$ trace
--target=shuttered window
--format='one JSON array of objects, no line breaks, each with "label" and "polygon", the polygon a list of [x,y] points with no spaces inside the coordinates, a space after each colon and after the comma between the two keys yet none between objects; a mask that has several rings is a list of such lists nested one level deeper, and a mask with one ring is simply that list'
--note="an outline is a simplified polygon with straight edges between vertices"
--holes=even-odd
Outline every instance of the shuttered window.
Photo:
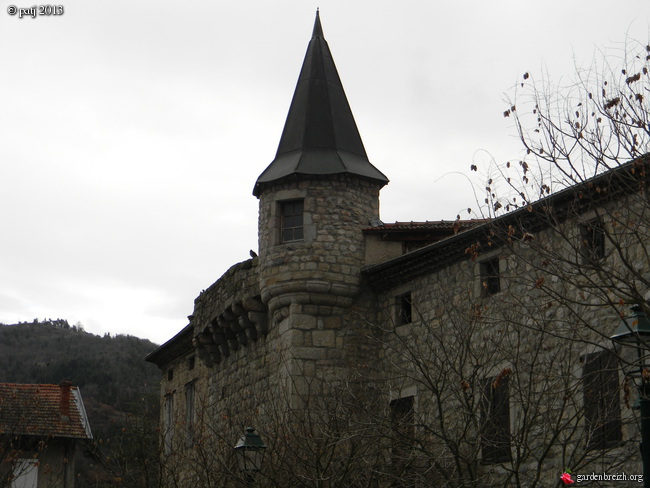
[{"label": "shuttered window", "polygon": [[390,411],[392,428],[391,463],[394,474],[400,478],[403,482],[400,486],[411,487],[412,483],[408,482],[408,475],[409,467],[413,461],[413,450],[415,433],[414,418],[414,396],[409,396],[396,399],[390,402]]},{"label": "shuttered window", "polygon": [[588,450],[603,449],[618,445],[622,439],[620,400],[619,395],[619,380],[616,356],[609,350],[584,356],[583,382],[585,417],[585,426]]},{"label": "shuttered window", "polygon": [[499,463],[511,461],[510,434],[509,384],[509,376],[503,376],[498,379],[494,378],[486,379],[481,404],[481,441],[482,461],[486,464]]},{"label": "shuttered window", "polygon": [[196,421],[195,398],[196,393],[195,390],[195,383],[191,382],[186,385],[185,389],[186,411],[186,418],[185,422],[186,432],[186,447],[193,447],[195,440],[195,425]]},{"label": "shuttered window", "polygon": [[173,446],[174,426],[174,398],[172,393],[165,395],[164,412],[164,422],[163,426],[164,430],[164,453],[168,455],[172,453]]}]

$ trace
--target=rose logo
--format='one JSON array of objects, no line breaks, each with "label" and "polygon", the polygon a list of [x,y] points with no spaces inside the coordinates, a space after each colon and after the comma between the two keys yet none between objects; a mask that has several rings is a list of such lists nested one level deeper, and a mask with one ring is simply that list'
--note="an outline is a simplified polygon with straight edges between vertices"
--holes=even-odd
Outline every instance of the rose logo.
[{"label": "rose logo", "polygon": [[574,484],[575,482],[571,477],[571,476],[570,472],[564,472],[560,478],[564,483],[566,485]]}]

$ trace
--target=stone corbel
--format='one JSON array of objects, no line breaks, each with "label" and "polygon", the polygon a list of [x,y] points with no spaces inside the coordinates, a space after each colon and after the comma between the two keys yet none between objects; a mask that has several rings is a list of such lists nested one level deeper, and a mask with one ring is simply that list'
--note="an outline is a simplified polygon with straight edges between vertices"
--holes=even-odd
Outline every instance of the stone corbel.
[{"label": "stone corbel", "polygon": [[239,341],[238,343],[237,337],[231,328],[229,322],[221,314],[217,319],[220,328],[222,329],[229,346],[230,346],[231,351],[238,351],[240,346]]},{"label": "stone corbel", "polygon": [[219,348],[216,344],[213,343],[205,345],[205,350],[206,350],[211,361],[213,363],[219,364],[220,363],[222,358],[221,353]]},{"label": "stone corbel", "polygon": [[211,323],[210,328],[211,333],[214,341],[216,345],[220,348],[221,356],[224,358],[228,358],[230,355],[230,349],[224,332],[215,320]]},{"label": "stone corbel", "polygon": [[213,360],[208,350],[207,346],[212,343],[212,340],[204,331],[198,335],[193,338],[192,342],[198,356],[204,363],[208,367],[214,366]]},{"label": "stone corbel", "polygon": [[243,300],[242,305],[247,311],[248,319],[254,324],[258,338],[266,335],[268,331],[268,311],[266,307],[259,296],[255,297],[250,297]]},{"label": "stone corbel", "polygon": [[234,333],[236,335],[237,339],[241,345],[246,346],[248,343],[248,338],[244,329],[240,325],[237,314],[233,311],[232,308],[224,310],[222,315],[227,322],[230,328]]},{"label": "stone corbel", "polygon": [[247,312],[241,302],[234,302],[231,308],[236,316],[237,316],[239,325],[246,335],[248,340],[253,342],[257,341],[258,337],[257,332],[255,328],[255,324],[248,318]]},{"label": "stone corbel", "polygon": [[257,333],[258,337],[265,336],[268,331],[268,315],[263,312],[254,312],[250,311],[252,312],[248,312],[248,319],[253,323]]}]

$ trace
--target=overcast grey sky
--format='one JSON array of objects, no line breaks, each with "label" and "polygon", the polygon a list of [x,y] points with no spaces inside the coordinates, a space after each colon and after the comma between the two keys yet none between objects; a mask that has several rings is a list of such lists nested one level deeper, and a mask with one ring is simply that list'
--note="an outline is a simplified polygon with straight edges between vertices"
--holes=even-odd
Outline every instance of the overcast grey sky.
[{"label": "overcast grey sky", "polygon": [[320,8],[323,27],[370,159],[392,181],[380,194],[383,221],[452,219],[474,199],[467,176],[471,164],[518,158],[520,151],[510,119],[504,119],[504,96],[526,71],[558,81],[573,76],[574,64],[589,65],[597,48],[619,49],[627,37],[647,42],[650,20],[648,0],[578,0],[352,1],[277,1],[61,0],[63,16],[20,17],[7,14],[8,6],[31,7],[25,0],[0,0],[0,322],[11,323],[39,318],[64,318],[94,333],[127,333],[162,343],[186,325],[196,296],[257,246],[257,199],[251,194],[255,180],[274,157],[313,24],[316,7]]}]

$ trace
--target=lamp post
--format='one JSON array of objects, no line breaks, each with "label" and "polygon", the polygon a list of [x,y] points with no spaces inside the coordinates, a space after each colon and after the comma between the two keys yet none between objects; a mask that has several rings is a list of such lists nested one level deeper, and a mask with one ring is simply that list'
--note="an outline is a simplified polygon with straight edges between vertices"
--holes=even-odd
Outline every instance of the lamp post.
[{"label": "lamp post", "polygon": [[244,473],[247,487],[253,487],[255,475],[260,470],[265,450],[267,447],[262,440],[259,434],[255,433],[255,429],[251,427],[247,427],[243,435],[236,444],[234,448],[236,452],[240,470]]},{"label": "lamp post", "polygon": [[625,376],[631,378],[637,386],[640,409],[641,423],[641,446],[644,480],[644,487],[650,488],[650,357],[650,321],[644,312],[641,305],[633,305],[629,316],[623,319],[622,322],[611,337],[616,352],[621,361]]}]

